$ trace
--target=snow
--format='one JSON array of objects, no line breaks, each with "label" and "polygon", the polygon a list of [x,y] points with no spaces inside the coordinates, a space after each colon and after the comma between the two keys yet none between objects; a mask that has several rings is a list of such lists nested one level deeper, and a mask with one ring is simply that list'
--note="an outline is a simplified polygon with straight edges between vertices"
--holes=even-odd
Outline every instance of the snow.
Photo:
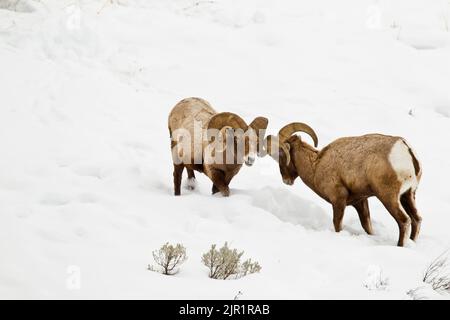
[{"label": "snow", "polygon": [[[446,0],[380,0],[308,1],[238,0],[194,1],[131,0],[109,1],[23,0],[15,7],[7,0],[0,1],[0,84],[2,100],[0,115],[0,298],[42,298],[234,299],[302,299],[409,299],[411,290],[425,287],[420,278],[430,262],[450,245],[450,198],[450,143],[450,34],[445,26],[449,19],[450,6]],[[418,243],[408,242],[405,248],[395,247],[398,236],[397,224],[376,199],[370,200],[375,236],[365,234],[353,209],[347,208],[343,231],[337,235],[332,228],[331,207],[299,181],[292,187],[284,186],[276,163],[268,157],[257,161],[253,168],[244,168],[232,182],[230,199],[210,195],[210,180],[197,173],[197,190],[182,189],[182,197],[173,197],[171,154],[166,120],[171,108],[184,97],[197,96],[207,99],[217,110],[236,112],[249,122],[258,115],[270,118],[268,132],[273,134],[290,121],[308,122],[318,132],[320,148],[341,136],[378,132],[404,136],[415,150],[422,163],[424,173],[416,199],[424,219]],[[231,281],[210,280],[200,258],[214,242],[221,245],[226,241],[262,264],[262,273]],[[185,244],[189,258],[177,276],[168,277],[146,270],[152,259],[151,252],[166,242]],[[390,281],[384,290],[369,290],[364,286],[369,266],[377,266]],[[434,298],[443,297],[426,288],[416,294]]]}]

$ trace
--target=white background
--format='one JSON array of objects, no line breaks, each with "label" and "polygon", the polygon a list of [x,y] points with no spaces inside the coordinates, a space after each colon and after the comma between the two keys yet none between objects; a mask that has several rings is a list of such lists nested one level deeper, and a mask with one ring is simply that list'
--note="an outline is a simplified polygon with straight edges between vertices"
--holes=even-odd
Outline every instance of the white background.
[{"label": "white background", "polygon": [[[355,0],[284,1],[264,0],[171,1],[129,0],[112,1],[1,0],[0,21],[0,298],[233,298],[241,290],[243,299],[357,298],[366,299],[408,299],[407,291],[422,286],[421,275],[429,263],[450,245],[450,31],[450,5],[448,0],[381,1]],[[332,228],[331,207],[299,181],[292,187],[284,186],[276,163],[269,158],[259,159],[252,168],[244,168],[231,184],[231,198],[210,195],[211,183],[206,177],[197,173],[198,189],[194,192],[183,189],[181,197],[174,198],[167,117],[173,105],[189,95],[205,98],[219,111],[237,112],[248,122],[258,115],[270,118],[268,132],[275,134],[286,123],[298,120],[309,124],[318,132],[320,148],[339,137],[376,132],[404,136],[415,149],[425,171],[416,200],[424,219],[420,241],[397,248],[398,230],[395,221],[376,199],[370,200],[375,236],[366,236],[352,207],[347,209],[344,231],[337,235]],[[262,272],[237,281],[211,281],[199,259],[212,243],[222,244],[227,241],[261,263]],[[145,269],[152,260],[151,252],[167,241],[185,244],[189,258],[178,275],[169,278]],[[375,264],[390,279],[386,290],[367,290],[363,284]],[[428,290],[426,296],[441,297]]]}]

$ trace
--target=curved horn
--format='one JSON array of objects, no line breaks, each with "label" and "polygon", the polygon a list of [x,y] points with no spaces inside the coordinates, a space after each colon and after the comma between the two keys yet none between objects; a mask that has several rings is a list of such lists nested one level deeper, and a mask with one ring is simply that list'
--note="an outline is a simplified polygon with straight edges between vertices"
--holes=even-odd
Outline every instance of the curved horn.
[{"label": "curved horn", "polygon": [[289,146],[287,145],[289,144],[284,143],[283,142],[280,146],[282,150],[283,150],[285,154],[287,159],[286,160],[286,165],[289,165],[291,161],[290,150]]},{"label": "curved horn", "polygon": [[306,124],[304,123],[296,122],[287,125],[280,130],[279,132],[280,142],[285,142],[293,133],[298,132],[304,132],[308,134],[312,138],[314,142],[314,146],[317,147],[318,145],[318,139],[316,134],[312,128]]},{"label": "curved horn", "polygon": [[244,120],[239,116],[233,113],[227,112],[222,112],[224,113],[219,113],[213,116],[210,120],[207,129],[216,129],[220,130],[225,126],[229,126],[233,128],[234,129],[243,129],[245,133],[246,130],[247,132],[248,126]]},{"label": "curved horn", "polygon": [[265,140],[264,144],[266,149],[265,153],[270,155],[275,160],[279,161],[279,157],[277,157],[280,148],[283,150],[286,156],[286,165],[289,165],[291,161],[290,153],[290,149],[288,145],[284,142],[280,144],[279,141],[278,137],[272,136],[274,135],[269,135]]}]

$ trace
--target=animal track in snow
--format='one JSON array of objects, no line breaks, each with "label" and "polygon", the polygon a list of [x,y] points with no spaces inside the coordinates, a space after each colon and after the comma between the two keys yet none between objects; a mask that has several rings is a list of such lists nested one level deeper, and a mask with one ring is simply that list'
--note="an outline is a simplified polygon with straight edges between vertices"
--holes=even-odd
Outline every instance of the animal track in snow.
[{"label": "animal track in snow", "polygon": [[102,170],[100,166],[88,165],[84,166],[79,166],[74,168],[73,170],[77,175],[81,176],[99,178],[97,179],[102,179],[103,175],[102,174]]},{"label": "animal track in snow", "polygon": [[435,108],[435,112],[447,118],[450,118],[450,105],[446,106],[439,106]]},{"label": "animal track in snow", "polygon": [[91,193],[82,193],[78,195],[78,200],[83,203],[97,203],[99,199],[98,198],[95,194]]},{"label": "animal track in snow", "polygon": [[281,188],[278,189],[267,187],[258,191],[253,197],[253,205],[270,212],[284,222],[288,222],[296,225],[300,225],[307,229],[320,230],[326,230],[329,228],[331,221],[329,216],[319,207],[315,205],[315,204]]},{"label": "animal track in snow", "polygon": [[55,206],[62,206],[67,204],[70,203],[70,197],[66,195],[58,193],[51,193],[51,192],[43,195],[40,200],[40,203],[44,205]]}]

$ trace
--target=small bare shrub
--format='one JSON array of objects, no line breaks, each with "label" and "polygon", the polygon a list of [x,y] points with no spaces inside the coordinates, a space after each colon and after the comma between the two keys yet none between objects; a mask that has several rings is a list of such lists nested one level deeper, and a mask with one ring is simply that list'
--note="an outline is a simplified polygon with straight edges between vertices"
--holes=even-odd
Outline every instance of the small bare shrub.
[{"label": "small bare shrub", "polygon": [[153,257],[157,267],[152,266],[154,265],[149,265],[148,270],[153,271],[160,272],[165,275],[173,275],[178,273],[180,265],[184,263],[187,259],[185,246],[178,244],[174,246],[168,243],[166,243],[158,250],[153,251]]},{"label": "small bare shrub", "polygon": [[448,255],[449,251],[447,250],[433,261],[429,266],[425,272],[423,278],[423,282],[431,285],[434,290],[438,292],[445,292],[450,293],[450,288],[449,257]]},{"label": "small bare shrub", "polygon": [[258,262],[252,262],[252,260],[250,258],[242,263],[241,268],[240,277],[243,277],[249,274],[258,273],[260,272],[261,268],[261,267]]},{"label": "small bare shrub", "polygon": [[400,25],[394,20],[393,20],[390,26],[392,29],[396,29],[400,27]]},{"label": "small bare shrub", "polygon": [[389,279],[385,276],[381,267],[377,265],[372,265],[368,267],[367,272],[367,276],[365,280],[363,281],[363,285],[366,289],[371,290],[386,290],[389,284]]},{"label": "small bare shrub", "polygon": [[411,300],[427,300],[431,299],[427,296],[426,291],[427,290],[423,287],[417,287],[417,288],[409,290],[407,293],[407,294]]},{"label": "small bare shrub", "polygon": [[250,274],[260,272],[261,266],[256,262],[252,262],[251,258],[241,263],[241,261],[244,252],[239,252],[235,249],[230,249],[227,242],[225,242],[224,246],[218,250],[216,248],[216,244],[212,245],[210,250],[202,256],[202,261],[205,266],[209,268],[209,277],[213,279],[219,279],[226,280],[230,278],[238,279]]}]

